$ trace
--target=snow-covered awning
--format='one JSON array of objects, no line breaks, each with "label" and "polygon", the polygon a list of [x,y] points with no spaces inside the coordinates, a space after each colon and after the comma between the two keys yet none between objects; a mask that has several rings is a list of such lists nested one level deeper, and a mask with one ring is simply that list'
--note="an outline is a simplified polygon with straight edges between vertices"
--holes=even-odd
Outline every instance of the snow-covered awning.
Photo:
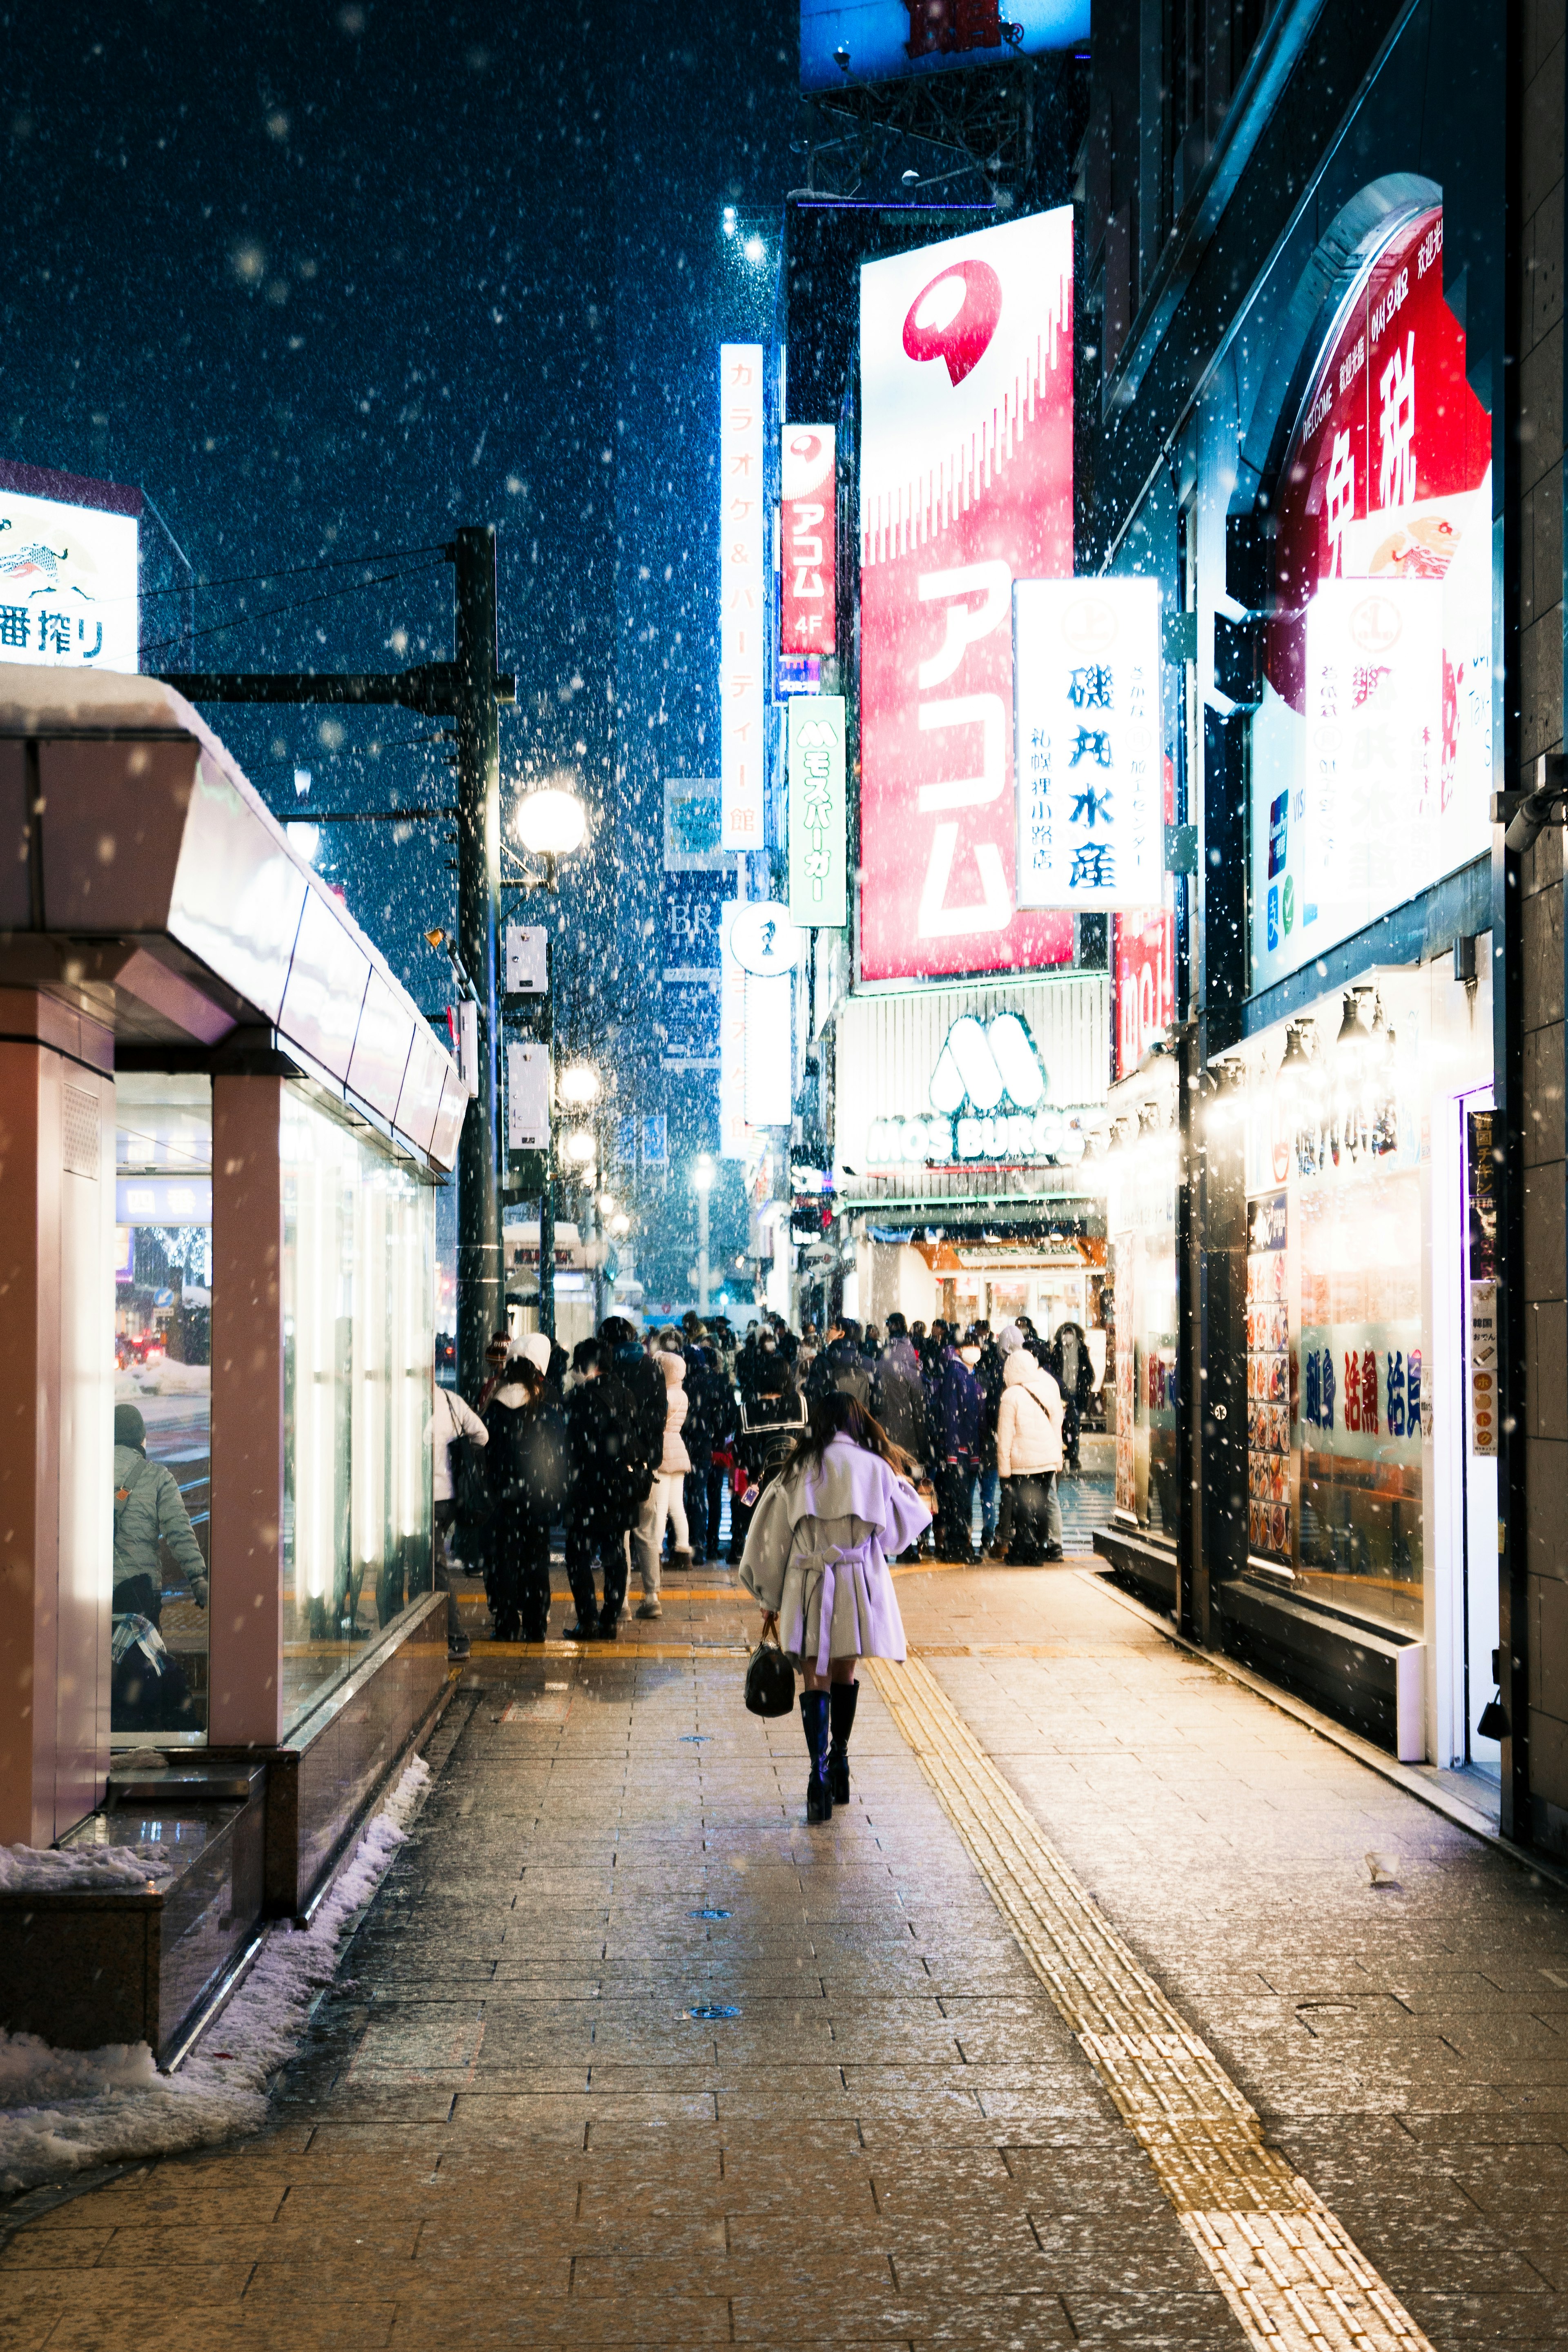
[{"label": "snow-covered awning", "polygon": [[294,1066],[369,1113],[422,1160],[450,1169],[468,1098],[457,1066],[373,943],[297,852],[231,756],[188,702],[153,677],[9,665],[0,667],[0,984],[47,989],[97,1016],[127,1045],[216,1052],[242,1031],[263,1032]]}]

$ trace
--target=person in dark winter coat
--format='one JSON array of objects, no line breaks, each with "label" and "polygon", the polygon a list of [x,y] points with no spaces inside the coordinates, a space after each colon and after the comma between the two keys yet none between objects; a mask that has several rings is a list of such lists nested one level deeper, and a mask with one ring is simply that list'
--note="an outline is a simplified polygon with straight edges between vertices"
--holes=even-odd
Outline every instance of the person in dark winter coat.
[{"label": "person in dark winter coat", "polygon": [[513,1358],[483,1417],[489,1435],[484,1460],[496,1504],[493,1546],[486,1581],[498,1640],[543,1642],[549,1630],[551,1530],[565,1502],[570,1477],[563,1412],[546,1398],[546,1368],[525,1355]]},{"label": "person in dark winter coat", "polygon": [[1085,1330],[1074,1320],[1066,1320],[1058,1327],[1045,1352],[1045,1364],[1059,1388],[1064,1405],[1063,1444],[1065,1466],[1076,1472],[1079,1465],[1079,1433],[1081,1419],[1093,1399],[1095,1385],[1093,1364]]},{"label": "person in dark winter coat", "polygon": [[878,1359],[872,1374],[870,1411],[891,1442],[914,1465],[927,1465],[932,1458],[925,1393],[912,1346],[906,1336],[890,1334],[889,1342]]},{"label": "person in dark winter coat", "polygon": [[961,1351],[950,1343],[945,1349],[935,1400],[935,1477],[940,1507],[935,1549],[940,1559],[967,1563],[973,1560],[971,1528],[973,1486],[979,1458],[983,1396],[973,1368],[980,1354],[977,1347]]},{"label": "person in dark winter coat", "polygon": [[693,1465],[686,1481],[686,1505],[694,1556],[697,1559],[717,1560],[723,1470],[715,1467],[712,1454],[727,1446],[734,1423],[733,1391],[721,1369],[716,1349],[700,1342],[687,1347],[689,1415],[683,1434]]},{"label": "person in dark winter coat", "polygon": [[111,1603],[111,1727],[114,1732],[201,1731],[204,1722],[179,1658],[166,1647],[161,1633],[163,1576],[160,1548],[166,1545],[201,1608],[208,1605],[207,1570],[174,1473],[146,1457],[144,1420],[138,1408],[126,1402],[114,1408],[113,1579]]},{"label": "person in dark winter coat", "polygon": [[974,1370],[982,1393],[982,1408],[979,1471],[983,1555],[991,1555],[994,1544],[1001,1493],[996,1448],[997,1422],[1002,1399],[1004,1359],[988,1323],[972,1325],[968,1339],[979,1342],[980,1353]]},{"label": "person in dark winter coat", "polygon": [[860,1348],[860,1326],[854,1318],[842,1318],[830,1330],[826,1347],[812,1366],[804,1391],[808,1404],[835,1391],[852,1395],[863,1410],[868,1410],[871,1386],[870,1372]]},{"label": "person in dark winter coat", "polygon": [[[578,1615],[566,1638],[615,1640],[624,1606],[629,1569],[628,1538],[649,1493],[662,1454],[666,1401],[664,1381],[645,1353],[626,1318],[610,1317],[602,1327],[599,1339],[580,1347],[579,1375],[567,1403],[567,1433],[572,1480],[566,1507],[566,1567]],[[602,1608],[595,1599],[595,1556],[602,1562],[604,1597]]]}]

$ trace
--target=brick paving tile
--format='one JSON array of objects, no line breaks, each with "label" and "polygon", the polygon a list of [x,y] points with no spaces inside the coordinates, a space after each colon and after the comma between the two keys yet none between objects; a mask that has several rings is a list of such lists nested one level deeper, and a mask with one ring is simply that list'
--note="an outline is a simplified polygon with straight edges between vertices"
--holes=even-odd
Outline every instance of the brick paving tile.
[{"label": "brick paving tile", "polygon": [[[740,1706],[740,1656],[680,1651],[688,1634],[739,1651],[751,1630],[722,1570],[608,1656],[477,1648],[448,1759],[254,2141],[156,2164],[65,2202],[19,2231],[0,2261],[0,2352],[157,2352],[541,2345],[762,2346],[942,2352],[1206,2352],[1244,2341],[1237,2317],[1019,1945],[879,1691],[864,1681],[848,1811],[808,1832],[798,1721],[758,1725]],[[1075,1571],[901,1577],[900,1603],[940,1685],[1071,1869],[1436,2347],[1568,2345],[1568,1911],[1560,1896],[1160,1635]],[[1369,1848],[1397,1885],[1371,1885]]]}]

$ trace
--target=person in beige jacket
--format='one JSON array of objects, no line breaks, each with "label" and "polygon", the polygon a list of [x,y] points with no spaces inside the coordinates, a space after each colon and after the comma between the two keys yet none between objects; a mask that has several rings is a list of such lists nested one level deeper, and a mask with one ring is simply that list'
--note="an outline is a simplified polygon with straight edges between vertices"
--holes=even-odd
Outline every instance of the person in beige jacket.
[{"label": "person in beige jacket", "polygon": [[660,1332],[652,1357],[665,1380],[667,1402],[663,1450],[658,1471],[644,1506],[633,1539],[644,1597],[636,1613],[643,1619],[662,1616],[659,1591],[660,1560],[667,1521],[672,1535],[670,1563],[672,1570],[689,1570],[693,1561],[684,1501],[684,1477],[692,1465],[681,1433],[689,1406],[685,1389],[686,1365],[679,1332],[672,1328]]},{"label": "person in beige jacket", "polygon": [[1063,1463],[1064,1405],[1058,1383],[1023,1346],[1005,1354],[996,1434],[997,1468],[1011,1503],[1011,1534],[1008,1556],[1011,1565],[1037,1565],[1063,1558],[1055,1483]]}]

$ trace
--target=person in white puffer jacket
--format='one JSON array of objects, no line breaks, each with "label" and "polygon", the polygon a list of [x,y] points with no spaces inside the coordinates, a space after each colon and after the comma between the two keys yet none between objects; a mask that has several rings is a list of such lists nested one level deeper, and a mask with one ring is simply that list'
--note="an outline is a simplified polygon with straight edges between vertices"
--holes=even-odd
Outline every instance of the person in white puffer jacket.
[{"label": "person in white puffer jacket", "polygon": [[1005,1355],[996,1434],[997,1468],[1011,1503],[1011,1533],[1008,1555],[1010,1565],[1038,1565],[1063,1559],[1059,1508],[1056,1495],[1057,1475],[1062,1467],[1064,1409],[1059,1385],[1025,1348],[1017,1347]]},{"label": "person in white puffer jacket", "polygon": [[641,1618],[663,1615],[659,1596],[660,1559],[667,1523],[671,1533],[670,1570],[689,1570],[693,1561],[684,1503],[684,1479],[692,1464],[681,1434],[689,1404],[685,1389],[686,1367],[679,1332],[672,1327],[659,1332],[653,1349],[653,1360],[665,1379],[667,1401],[663,1449],[659,1465],[633,1538],[634,1553],[641,1574],[644,1598],[636,1613]]}]

